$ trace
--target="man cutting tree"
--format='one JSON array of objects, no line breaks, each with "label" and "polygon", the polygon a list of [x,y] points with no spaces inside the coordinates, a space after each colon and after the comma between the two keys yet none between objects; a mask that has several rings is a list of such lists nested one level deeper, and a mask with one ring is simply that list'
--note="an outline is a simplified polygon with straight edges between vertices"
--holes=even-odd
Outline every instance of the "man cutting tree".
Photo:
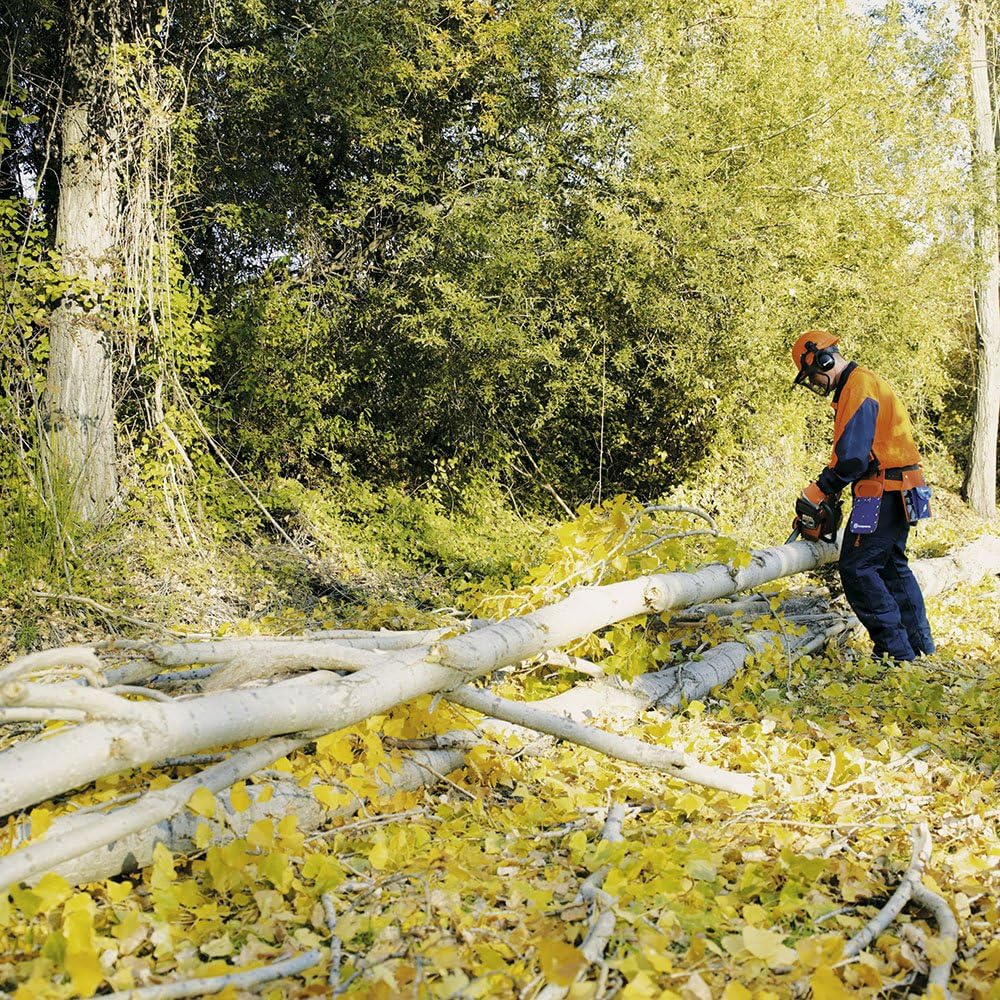
[{"label": "man cutting tree", "polygon": [[839,571],[846,598],[873,640],[875,656],[889,656],[897,662],[913,660],[916,655],[935,652],[921,591],[908,563],[905,550],[911,524],[930,516],[930,492],[924,481],[910,418],[898,397],[879,375],[842,357],[837,348],[839,338],[823,330],[809,330],[798,337],[791,351],[798,373],[793,385],[806,387],[822,397],[831,396],[835,419],[831,462],[803,491],[795,504],[795,526],[805,538],[834,540],[840,520],[839,493],[850,485],[853,503],[839,558]]}]

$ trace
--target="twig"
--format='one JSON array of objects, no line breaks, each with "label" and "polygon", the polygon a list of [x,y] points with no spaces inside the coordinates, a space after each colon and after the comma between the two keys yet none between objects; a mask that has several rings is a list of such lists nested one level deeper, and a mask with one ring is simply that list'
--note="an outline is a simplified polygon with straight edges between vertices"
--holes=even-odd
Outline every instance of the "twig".
[{"label": "twig", "polygon": [[914,901],[932,913],[938,925],[940,938],[949,946],[949,954],[945,961],[932,965],[928,982],[929,986],[939,985],[948,996],[947,988],[956,954],[956,948],[958,936],[958,924],[947,902],[939,895],[930,890],[920,882],[913,884],[912,897]]},{"label": "twig", "polygon": [[134,685],[123,684],[107,688],[105,692],[117,695],[130,694],[156,701],[165,703],[169,703],[175,701],[172,697],[164,692],[155,690],[145,687]]},{"label": "twig", "polygon": [[845,906],[830,911],[813,918],[813,924],[817,926],[827,920],[840,914],[853,912],[856,908],[852,906]]},{"label": "twig", "polygon": [[[605,864],[590,875],[582,884],[575,902],[587,901],[591,907],[591,924],[579,949],[590,965],[602,961],[607,944],[615,930],[614,899],[600,888],[612,866]],[[625,804],[615,802],[610,805],[602,830],[600,839],[611,844],[623,841],[622,827],[626,814]],[[549,984],[538,994],[538,1000],[560,1000],[570,992],[566,987]],[[583,973],[581,968],[574,981],[578,981]]]},{"label": "twig", "polygon": [[322,957],[321,949],[312,949],[299,955],[265,966],[241,972],[120,991],[105,996],[103,1000],[171,1000],[220,992],[225,989],[250,990],[257,986],[283,977],[295,975],[318,964]]},{"label": "twig", "polygon": [[88,607],[101,613],[109,615],[141,628],[151,629],[173,637],[190,639],[198,637],[194,634],[175,630],[161,624],[129,615],[122,611],[98,602],[90,598],[73,594],[57,594],[41,591],[32,591],[32,595],[41,599],[78,604]]},{"label": "twig", "polygon": [[894,769],[903,765],[919,756],[928,750],[933,748],[933,744],[924,742],[908,751],[898,758],[889,762],[885,766],[886,769]]},{"label": "twig", "polygon": [[697,536],[708,535],[716,536],[717,532],[707,529],[694,529],[686,531],[670,533],[658,536],[652,541],[638,548],[630,550],[624,554],[625,558],[630,558],[644,553],[659,546],[664,542],[670,540],[674,540]]},{"label": "twig", "polygon": [[0,700],[7,705],[62,710],[66,709],[83,711],[90,718],[130,721],[155,725],[158,717],[150,713],[155,707],[130,701],[104,690],[68,684],[40,684],[21,681],[13,681],[0,686]]},{"label": "twig", "polygon": [[523,703],[514,702],[466,684],[447,693],[448,700],[498,719],[588,747],[600,753],[663,772],[673,777],[740,795],[754,795],[754,779],[752,775],[742,774],[703,764],[682,752],[646,743],[637,739],[617,735]]},{"label": "twig", "polygon": [[32,653],[18,658],[0,670],[0,685],[3,685],[25,674],[57,667],[73,666],[100,674],[102,665],[91,646],[65,646],[64,647]]},{"label": "twig", "polygon": [[924,867],[930,855],[931,845],[929,830],[926,822],[914,826],[912,833],[913,848],[910,864],[903,876],[899,885],[886,904],[845,946],[844,956],[849,958],[854,957],[867,948],[889,925],[900,913],[913,894],[914,886],[919,884]]},{"label": "twig", "polygon": [[81,807],[74,810],[71,815],[78,816],[113,809],[128,802],[133,801],[141,797],[142,792],[133,792],[124,794],[113,799],[108,800]]},{"label": "twig", "polygon": [[86,717],[83,711],[72,709],[38,708],[0,708],[0,726],[21,723],[41,723],[57,721],[74,722],[82,722]]},{"label": "twig", "polygon": [[353,822],[322,831],[307,838],[307,843],[335,836],[349,831],[353,831],[379,825],[392,823],[427,815],[425,808],[415,808],[406,811],[376,816]]},{"label": "twig", "polygon": [[392,953],[376,961],[371,961],[363,959],[358,961],[356,971],[343,982],[338,985],[331,994],[334,998],[344,993],[353,982],[363,974],[378,966],[399,958],[406,954],[408,948],[405,945]]},{"label": "twig", "polygon": [[477,801],[476,796],[467,790],[463,788],[446,776],[442,774],[429,765],[414,758],[412,762],[419,767],[427,771],[452,788],[470,801]]},{"label": "twig", "polygon": [[328,977],[328,985],[333,986],[339,984],[342,949],[342,943],[336,932],[337,916],[332,896],[328,891],[321,896],[326,922],[331,933],[330,954],[330,969]]}]

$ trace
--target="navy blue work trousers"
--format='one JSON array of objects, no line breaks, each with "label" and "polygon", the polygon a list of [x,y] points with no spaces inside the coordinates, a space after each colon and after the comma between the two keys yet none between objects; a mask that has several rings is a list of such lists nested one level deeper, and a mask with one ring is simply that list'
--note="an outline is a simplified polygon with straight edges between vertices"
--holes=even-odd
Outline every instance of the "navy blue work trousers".
[{"label": "navy blue work trousers", "polygon": [[900,491],[886,491],[883,495],[876,530],[870,534],[845,533],[839,560],[839,571],[847,601],[872,638],[875,656],[890,655],[895,661],[911,661],[920,653],[931,654],[935,648],[926,616],[923,596],[908,563],[905,551],[909,528]]}]

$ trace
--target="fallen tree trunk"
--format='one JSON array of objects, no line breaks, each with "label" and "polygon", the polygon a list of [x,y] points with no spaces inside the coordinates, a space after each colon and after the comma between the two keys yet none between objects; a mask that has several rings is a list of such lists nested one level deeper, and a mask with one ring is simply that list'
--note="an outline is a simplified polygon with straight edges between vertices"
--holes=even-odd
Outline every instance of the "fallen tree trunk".
[{"label": "fallen tree trunk", "polygon": [[[560,694],[529,704],[533,708],[580,722],[596,719],[624,723],[632,722],[648,709],[655,707],[668,711],[676,710],[689,701],[704,698],[715,688],[729,682],[745,666],[748,659],[774,646],[781,647],[793,660],[808,654],[850,630],[857,622],[853,619],[844,619],[838,623],[797,636],[767,631],[749,633],[742,642],[727,642],[706,651],[699,660],[690,660],[639,676],[629,683],[618,682],[613,676],[580,684]],[[530,731],[510,723],[488,721],[483,728],[490,733],[516,732],[523,736],[530,735]]]},{"label": "fallen tree trunk", "polygon": [[[50,870],[76,885],[133,872],[152,864],[156,844],[162,844],[173,853],[182,854],[196,850],[195,834],[200,824],[208,825],[209,842],[213,847],[247,835],[250,826],[262,819],[281,819],[290,814],[297,815],[299,832],[313,832],[325,824],[353,816],[362,805],[361,799],[332,811],[324,808],[308,789],[289,779],[246,788],[251,804],[241,811],[232,803],[230,785],[309,742],[288,738],[268,741],[234,754],[229,760],[160,791],[146,793],[139,800],[104,813],[74,813],[55,819],[42,839],[0,859],[0,891],[17,882],[32,884]],[[465,764],[464,749],[413,750],[387,780],[377,779],[379,797],[385,797],[431,784]],[[202,817],[183,808],[199,787],[217,793],[218,810],[214,817]],[[259,797],[264,788],[272,789],[270,798],[263,802]]]},{"label": "fallen tree trunk", "polygon": [[910,565],[925,596],[933,596],[960,584],[975,584],[987,576],[1000,576],[1000,537],[985,535],[958,550],[943,557],[916,560]]},{"label": "fallen tree trunk", "polygon": [[[127,759],[137,749],[151,760],[182,754],[248,737],[218,738],[219,731],[234,732],[240,723],[260,726],[265,711],[318,722],[313,732],[331,730],[318,715],[328,710],[331,702],[347,715],[358,712],[357,718],[348,718],[344,726],[396,704],[407,689],[424,694],[418,687],[436,680],[438,688],[453,686],[464,675],[428,660],[477,663],[487,649],[503,648],[496,656],[497,666],[510,662],[519,641],[521,650],[533,648],[539,629],[555,640],[570,627],[551,618],[554,610],[579,610],[580,599],[588,605],[605,591],[612,591],[611,604],[619,615],[636,597],[635,584],[643,583],[642,600],[647,604],[685,600],[695,593],[702,602],[708,589],[728,586],[733,593],[744,581],[789,565],[789,560],[771,558],[764,551],[745,575],[717,565],[695,574],[674,574],[600,588],[591,588],[526,618],[484,627],[480,636],[460,636],[460,640],[479,639],[477,648],[454,648],[459,640],[450,638],[431,649],[410,647],[411,635],[437,639],[441,632],[409,633],[404,641],[345,633],[313,640],[280,639],[278,655],[282,660],[293,651],[303,653],[310,666],[320,661],[337,664],[337,649],[349,651],[354,665],[363,667],[352,679],[318,673],[255,691],[239,691],[177,703],[155,704],[130,702],[106,692],[69,685],[25,685],[18,677],[24,670],[70,662],[93,673],[96,658],[88,648],[67,651],[61,659],[56,650],[27,657],[0,672],[0,681],[7,680],[2,690],[7,701],[29,705],[22,712],[39,711],[38,704],[59,707],[65,716],[108,714],[107,721],[86,723],[64,735],[77,738],[82,732],[99,733],[118,758],[110,760],[105,774],[128,767]],[[700,697],[713,687],[729,680],[750,655],[776,642],[783,643],[790,656],[803,654],[829,639],[829,631],[790,639],[779,633],[752,633],[744,643],[727,643],[711,651],[697,664],[689,663],[640,677],[627,689],[613,692],[619,711],[634,718],[653,703],[675,707],[683,700]],[[90,860],[80,859],[64,869],[77,882],[122,871],[128,864],[146,865],[157,840],[156,832],[137,834],[139,840],[108,834],[125,810],[120,809],[107,816],[76,816],[57,821],[56,832],[74,844],[64,861],[88,849],[84,841],[94,846]],[[603,750],[607,738],[619,739],[586,726],[568,733],[569,719],[560,719],[553,711],[575,718],[604,713],[605,703],[595,713],[594,696],[606,701],[608,684],[592,685],[531,706],[485,704],[481,693],[469,688],[456,689],[454,700],[532,727]],[[272,640],[238,640],[223,651],[221,643],[183,644],[184,651],[173,655],[167,647],[159,647],[145,662],[160,670],[165,661],[180,665],[202,662],[193,646],[209,646],[204,652],[216,663],[259,659]],[[924,579],[941,582],[941,587],[997,570],[1000,556],[993,563],[989,546],[968,546],[969,562],[957,557],[934,561],[929,569],[922,570]],[[166,818],[181,811],[191,792],[158,819],[143,813],[145,826],[159,826],[171,849],[190,850],[197,820],[182,816],[174,824]],[[7,864],[0,867],[6,882],[22,880],[27,872],[41,873],[52,868],[51,838],[11,855],[10,878],[6,878]],[[660,767],[682,778],[685,766],[705,767],[694,762],[681,762],[659,747],[663,761],[652,762],[642,744],[628,751],[638,763]],[[40,744],[29,744],[0,755],[0,788],[6,776],[4,767],[19,750],[41,749],[35,760],[46,760],[46,751],[63,736],[57,735]],[[231,709],[228,719],[211,721],[205,704],[217,708],[221,702]],[[284,740],[300,747],[309,737],[301,736]],[[399,652],[389,655],[376,651],[383,645]],[[381,700],[364,698],[378,687]],[[585,633],[576,621],[574,637]],[[714,786],[743,791],[728,783]],[[249,773],[266,765],[267,760],[252,767]],[[724,584],[719,573],[724,573],[729,583]],[[249,735],[261,735],[259,727]],[[781,548],[798,548],[809,543]],[[42,801],[50,795],[33,798]]]},{"label": "fallen tree trunk", "polygon": [[[46,739],[18,745],[0,755],[0,811],[8,814],[110,774],[160,759],[252,739],[291,733],[323,733],[337,730],[419,696],[455,686],[471,678],[559,646],[628,617],[717,599],[834,560],[836,547],[820,543],[798,542],[755,552],[746,568],[715,564],[694,572],[651,576],[600,587],[581,588],[562,601],[522,617],[488,625],[474,632],[433,643],[429,649],[404,650],[387,658],[386,666],[369,666],[348,677],[309,675],[260,690],[227,691],[181,702],[142,704],[119,699],[119,716],[109,701],[99,708],[90,697],[84,710],[98,718]],[[9,706],[33,707],[32,698],[65,699],[65,708],[79,709],[81,688],[68,685],[29,685],[14,679],[0,689],[0,698]],[[16,664],[4,674],[17,673]]]}]

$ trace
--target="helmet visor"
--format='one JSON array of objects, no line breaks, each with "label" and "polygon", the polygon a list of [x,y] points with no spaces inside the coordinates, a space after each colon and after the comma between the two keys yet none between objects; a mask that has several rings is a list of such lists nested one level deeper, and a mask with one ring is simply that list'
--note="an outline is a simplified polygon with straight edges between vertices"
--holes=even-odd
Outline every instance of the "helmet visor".
[{"label": "helmet visor", "polygon": [[803,386],[815,394],[822,397],[828,396],[834,387],[829,372],[823,372],[812,366],[804,365],[794,381],[793,386]]}]

